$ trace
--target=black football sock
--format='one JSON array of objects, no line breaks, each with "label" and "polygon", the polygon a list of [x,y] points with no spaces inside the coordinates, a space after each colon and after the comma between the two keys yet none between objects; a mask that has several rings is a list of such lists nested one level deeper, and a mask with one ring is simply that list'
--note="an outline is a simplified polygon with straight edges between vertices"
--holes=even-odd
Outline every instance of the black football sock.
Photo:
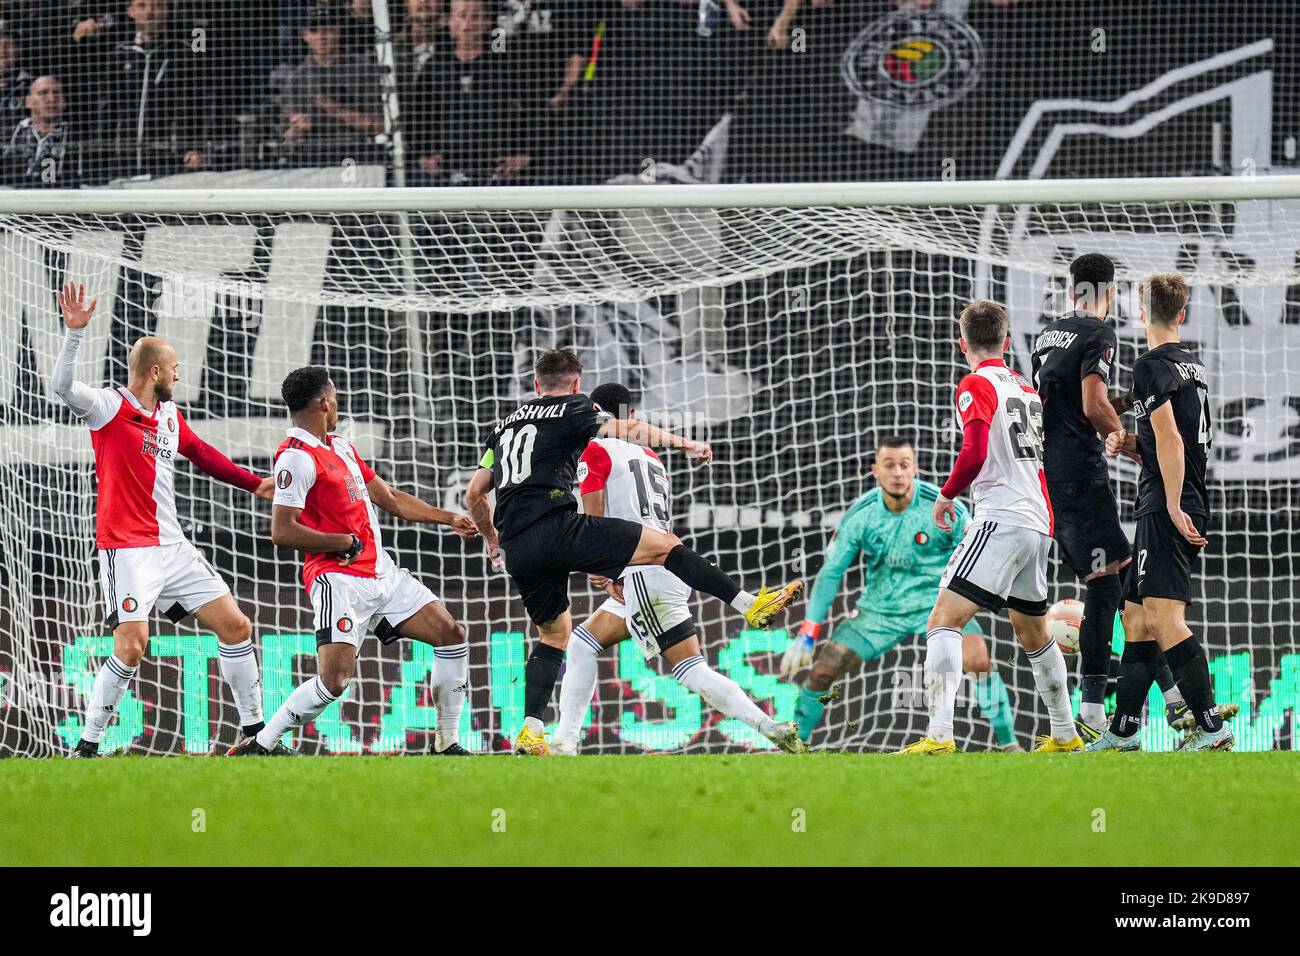
[{"label": "black football sock", "polygon": [[665,560],[663,567],[676,576],[690,588],[713,596],[729,604],[733,602],[742,589],[738,583],[705,558],[683,545],[679,545],[672,549]]},{"label": "black football sock", "polygon": [[1106,690],[1109,679],[1108,675],[1086,675],[1081,678],[1081,702],[1087,704],[1104,704]]},{"label": "black football sock", "polygon": [[555,684],[565,657],[564,651],[538,641],[534,647],[526,663],[525,674],[525,716],[541,720],[552,697]]},{"label": "black football sock", "polygon": [[258,721],[256,723],[241,727],[241,731],[245,737],[250,737],[254,736],[265,727],[264,721]]},{"label": "black football sock", "polygon": [[1108,574],[1088,581],[1085,586],[1084,613],[1079,634],[1079,644],[1082,699],[1084,703],[1102,704],[1108,677],[1115,617],[1123,597],[1118,574]]},{"label": "black football sock", "polygon": [[1155,641],[1127,642],[1121,659],[1116,697],[1116,709],[1110,726],[1111,732],[1117,736],[1127,738],[1137,733],[1141,726],[1142,713],[1158,662],[1159,648]]},{"label": "black football sock", "polygon": [[1167,703],[1182,704],[1184,700],[1163,651],[1159,659],[1159,663],[1155,675],[1155,679]]},{"label": "black football sock", "polygon": [[1205,655],[1199,643],[1193,635],[1165,651],[1165,656],[1187,704],[1200,727],[1207,732],[1217,732],[1222,726],[1222,720],[1215,704],[1212,684]]}]

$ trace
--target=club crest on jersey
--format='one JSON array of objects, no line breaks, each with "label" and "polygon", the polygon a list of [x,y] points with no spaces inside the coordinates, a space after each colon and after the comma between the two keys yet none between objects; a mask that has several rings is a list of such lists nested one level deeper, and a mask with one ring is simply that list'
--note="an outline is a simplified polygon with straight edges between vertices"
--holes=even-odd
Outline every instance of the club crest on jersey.
[{"label": "club crest on jersey", "polygon": [[343,616],[336,622],[336,629],[341,633],[349,633],[353,628],[353,623],[351,618],[347,616]]},{"label": "club crest on jersey", "polygon": [[122,602],[122,611],[129,613],[134,612],[138,606],[138,602],[132,596],[126,596]]},{"label": "club crest on jersey", "polygon": [[170,416],[167,420],[167,428],[169,432],[173,432],[176,430],[175,421]]},{"label": "club crest on jersey", "polygon": [[969,391],[962,393],[958,400],[958,406],[959,412],[964,413],[970,407],[973,402],[973,394]]},{"label": "club crest on jersey", "polygon": [[292,483],[293,477],[291,472],[287,469],[282,469],[277,473],[276,484],[279,489],[287,489]]},{"label": "club crest on jersey", "polygon": [[930,540],[928,534],[923,531],[915,533],[914,540],[917,545],[925,545]]}]

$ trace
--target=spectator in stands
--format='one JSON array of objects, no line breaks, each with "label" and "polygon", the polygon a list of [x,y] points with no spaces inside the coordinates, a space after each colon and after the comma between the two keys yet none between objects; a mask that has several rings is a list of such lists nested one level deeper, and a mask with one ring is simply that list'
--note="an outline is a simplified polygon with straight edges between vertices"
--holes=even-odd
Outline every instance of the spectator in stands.
[{"label": "spectator in stands", "polygon": [[331,5],[319,5],[310,12],[301,33],[309,54],[295,67],[278,70],[273,79],[284,159],[295,165],[332,165],[349,159],[368,163],[376,158],[375,135],[383,130],[379,74],[371,63],[343,49],[343,15]]},{"label": "spectator in stands", "polygon": [[497,27],[505,38],[507,54],[515,61],[529,85],[545,96],[547,104],[553,109],[561,109],[566,105],[579,82],[591,48],[600,6],[588,0],[502,0],[497,19]]},{"label": "spectator in stands", "polygon": [[5,19],[21,51],[21,61],[34,77],[45,73],[65,76],[75,58],[79,43],[96,36],[102,37],[124,20],[125,0],[8,0],[2,4]]},{"label": "spectator in stands", "polygon": [[18,45],[7,21],[0,20],[0,122],[5,130],[12,130],[15,124],[26,115],[25,102],[34,77],[19,65],[20,59]]},{"label": "spectator in stands", "polygon": [[118,41],[112,31],[96,31],[92,39],[84,41],[94,54],[103,58],[103,72],[88,83],[86,108],[90,110],[99,136],[99,178],[144,175],[166,175],[205,167],[204,139],[208,114],[201,58],[171,33],[168,0],[132,0],[127,7],[132,32]]},{"label": "spectator in stands", "polygon": [[[344,48],[346,52],[371,61],[375,61],[375,50],[376,30],[371,0],[349,0],[342,19]],[[398,12],[390,9],[391,14]]]},{"label": "spectator in stands", "polygon": [[486,0],[451,0],[448,23],[450,42],[425,64],[408,117],[415,160],[411,180],[435,184],[487,184],[517,181],[533,160],[530,146],[533,128],[523,105],[527,78],[518,75],[508,58],[490,50],[490,31],[495,27]]},{"label": "spectator in stands", "polygon": [[[802,5],[802,0],[780,0],[779,9],[776,10],[766,35],[767,45],[775,49],[785,49],[789,44],[790,32],[795,16]],[[748,31],[752,26],[749,8],[755,6],[755,0],[725,0],[728,19],[734,28],[741,31]],[[757,4],[763,7],[772,8],[776,2]],[[770,8],[762,12],[771,13]],[[824,1],[815,5],[824,5]]]},{"label": "spectator in stands", "polygon": [[528,168],[533,182],[570,182],[579,177],[592,141],[585,112],[579,108],[588,104],[576,94],[583,92],[582,77],[592,49],[598,22],[609,12],[622,13],[608,4],[589,0],[498,0],[497,30],[493,36],[504,39],[504,52],[521,80],[524,107],[534,131],[532,141],[540,159]]},{"label": "spectator in stands", "polygon": [[73,151],[64,119],[66,105],[60,81],[52,75],[44,75],[32,81],[25,103],[29,115],[17,123],[0,155],[0,166],[5,186],[74,188],[79,185],[78,156],[70,156]]},{"label": "spectator in stands", "polygon": [[442,0],[405,0],[406,19],[404,25],[394,38],[394,54],[400,94],[413,89],[427,62],[436,55],[439,43],[445,43],[447,25]]}]

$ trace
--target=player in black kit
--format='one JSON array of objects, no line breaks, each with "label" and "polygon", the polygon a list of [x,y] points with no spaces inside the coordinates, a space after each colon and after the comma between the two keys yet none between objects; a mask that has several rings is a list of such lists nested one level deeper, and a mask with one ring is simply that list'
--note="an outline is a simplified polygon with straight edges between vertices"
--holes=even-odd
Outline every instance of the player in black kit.
[{"label": "player in black kit", "polygon": [[1185,622],[1185,608],[1191,600],[1193,574],[1207,540],[1204,535],[1210,516],[1205,474],[1213,426],[1205,367],[1193,351],[1180,344],[1179,326],[1185,321],[1190,290],[1180,275],[1154,275],[1141,284],[1141,316],[1149,348],[1134,364],[1134,410],[1138,420],[1136,436],[1117,428],[1105,441],[1108,455],[1123,452],[1141,463],[1133,560],[1127,571],[1125,619],[1126,643],[1121,662],[1115,714],[1109,728],[1087,750],[1139,750],[1138,729],[1161,649],[1164,653],[1197,724],[1180,743],[1181,750],[1231,750],[1235,739],[1215,704],[1206,655]]},{"label": "player in black kit", "polygon": [[[1100,436],[1122,429],[1118,414],[1108,397],[1117,349],[1116,329],[1105,321],[1115,296],[1114,265],[1106,255],[1091,253],[1078,257],[1070,266],[1070,297],[1076,309],[1048,325],[1035,341],[1032,363],[1033,381],[1043,403],[1044,470],[1055,519],[1055,538],[1065,559],[1085,587],[1084,612],[1079,637],[1082,701],[1075,726],[1085,741],[1096,740],[1105,724],[1104,697],[1110,673],[1112,631],[1123,596],[1119,573],[1131,561],[1131,547],[1122,529]],[[1187,710],[1169,668],[1161,662],[1157,675],[1166,703],[1167,720],[1173,725]]]},{"label": "player in black kit", "polygon": [[[568,593],[569,573],[581,571],[617,580],[627,566],[660,564],[692,588],[715,596],[740,612],[751,627],[765,627],[801,591],[798,579],[773,592],[763,587],[754,595],[674,536],[624,519],[578,514],[574,490],[576,465],[590,438],[613,437],[653,447],[682,449],[690,458],[711,461],[711,447],[643,422],[618,419],[600,410],[580,389],[581,364],[570,350],[544,352],[535,363],[535,398],[508,415],[493,430],[467,493],[467,508],[487,546],[494,567],[507,570],[541,636],[527,660],[525,674],[525,723],[516,741],[516,753],[549,755],[541,717],[552,695],[572,628]],[[486,495],[496,488],[496,516]]]}]

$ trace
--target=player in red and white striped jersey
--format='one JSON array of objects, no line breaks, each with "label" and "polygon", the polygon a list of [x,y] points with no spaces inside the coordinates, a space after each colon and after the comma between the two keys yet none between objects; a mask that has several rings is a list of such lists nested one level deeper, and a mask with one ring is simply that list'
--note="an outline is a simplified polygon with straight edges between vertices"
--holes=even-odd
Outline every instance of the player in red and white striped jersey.
[{"label": "player in red and white striped jersey", "polygon": [[224,482],[270,500],[273,483],[238,466],[194,434],[172,399],[172,387],[179,378],[177,354],[165,340],[147,336],[134,343],[129,358],[129,382],[125,388],[93,388],[76,379],[76,362],[84,331],[95,311],[97,300],[86,303],[85,286],[68,283],[58,297],[65,324],[65,339],[53,372],[52,389],[90,429],[98,484],[96,534],[102,587],[115,650],[99,671],[86,709],[85,728],[72,756],[92,756],[148,645],[150,613],[158,605],[174,623],[191,614],[219,637],[221,671],[232,691],[245,737],[262,728],[260,677],[251,637],[252,625],[217,572],[181,533],[173,489],[176,455],[183,455],[200,470]]},{"label": "player in red and white striped jersey", "polygon": [[[726,716],[739,719],[787,752],[807,751],[792,722],[778,723],[762,711],[735,681],[711,669],[704,658],[689,605],[692,590],[669,570],[656,564],[627,567],[619,581],[589,575],[592,583],[610,596],[596,612],[573,631],[566,650],[566,668],[560,691],[560,718],[552,752],[563,755],[576,754],[582,719],[593,698],[597,681],[597,656],[604,650],[632,636],[647,660],[661,654],[677,680]],[[629,520],[661,532],[670,533],[669,478],[660,457],[651,449],[620,438],[592,438],[581,456],[576,473],[585,513]],[[634,420],[630,391],[623,385],[608,382],[592,390],[591,401],[621,419]]]},{"label": "player in red and white striped jersey", "polygon": [[1043,626],[1047,607],[1046,571],[1053,527],[1051,505],[1042,468],[1042,404],[1031,384],[1002,361],[1010,346],[1007,312],[994,302],[975,301],[960,313],[960,346],[972,371],[958,385],[956,406],[963,425],[963,445],[951,475],[932,508],[937,526],[946,531],[954,514],[953,499],[969,487],[972,493],[974,518],[962,543],[956,548],[941,579],[938,597],[928,622],[924,678],[931,716],[926,736],[898,752],[908,754],[954,752],[953,719],[957,687],[962,675],[962,629],[981,607],[996,613],[1006,606],[1016,634],[1030,662],[1038,691],[1049,712],[1050,734],[1039,737],[1038,751],[1081,751],[1084,746],[1074,727],[1064,657]]},{"label": "player in red and white striped jersey", "polygon": [[467,516],[453,514],[391,487],[372,470],[349,441],[332,432],[338,421],[337,391],[325,368],[310,366],[291,371],[282,384],[282,395],[294,422],[276,456],[271,538],[276,545],[305,551],[303,579],[313,605],[318,651],[318,674],[295,689],[260,732],[230,750],[230,755],[264,755],[275,752],[284,733],[309,723],[344,692],[354,673],[357,649],[372,630],[385,645],[404,637],[434,646],[431,680],[437,720],[434,754],[467,755],[456,739],[467,688],[468,647],[463,629],[429,589],[396,563],[384,550],[376,508],[413,522],[449,526],[467,541],[477,537],[477,529]]}]

